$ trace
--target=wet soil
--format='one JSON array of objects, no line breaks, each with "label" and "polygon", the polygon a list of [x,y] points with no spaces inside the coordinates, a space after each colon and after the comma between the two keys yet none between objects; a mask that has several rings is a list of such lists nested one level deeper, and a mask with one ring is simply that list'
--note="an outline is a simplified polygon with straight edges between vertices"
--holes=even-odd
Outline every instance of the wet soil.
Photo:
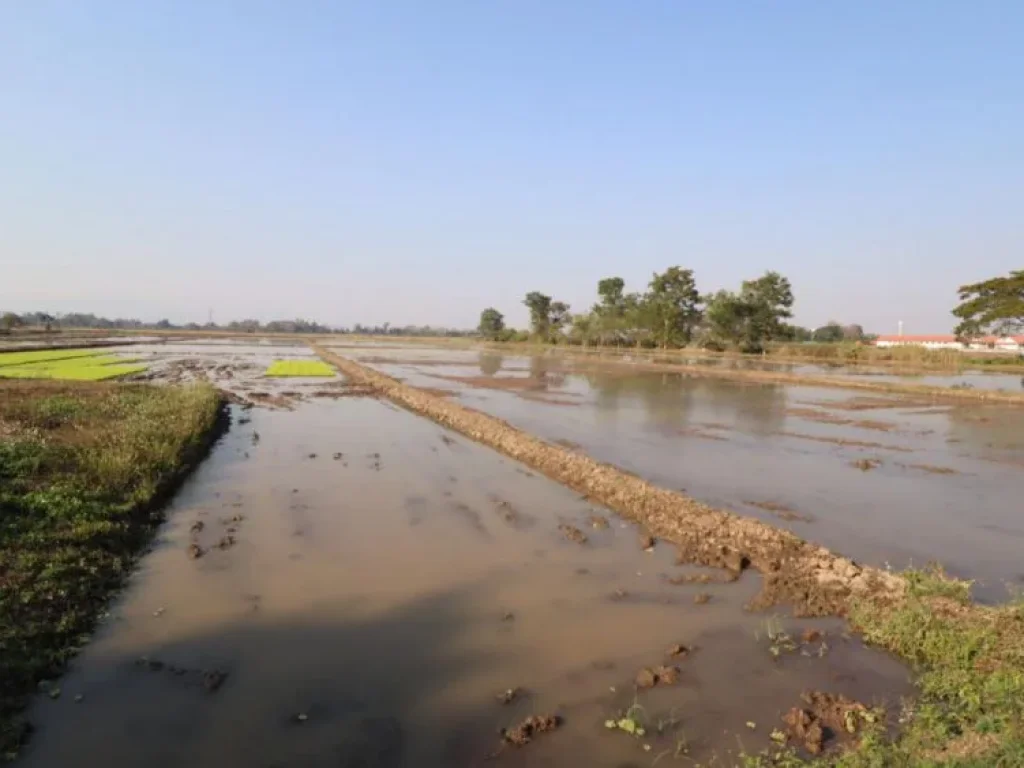
[{"label": "wet soil", "polygon": [[[715,599],[697,607],[687,586],[673,586],[662,577],[680,570],[668,545],[646,553],[636,546],[641,531],[597,504],[477,444],[457,437],[450,451],[440,439],[442,427],[373,398],[303,400],[291,410],[253,409],[216,447],[169,508],[167,523],[107,621],[73,663],[60,699],[39,698],[31,715],[39,728],[23,759],[24,766],[77,766],[82,755],[113,768],[136,766],[466,766],[492,764],[527,766],[646,764],[685,733],[695,760],[735,750],[739,732],[750,749],[769,746],[768,733],[747,734],[745,721],[775,722],[803,690],[828,690],[857,700],[894,699],[909,690],[904,667],[855,642],[837,642],[829,656],[772,658],[755,639],[760,617],[743,612],[760,585],[737,569],[735,582],[700,587]],[[605,721],[637,700],[649,715],[652,733],[644,742],[606,730]],[[646,666],[667,683],[636,691],[635,672]],[[587,547],[563,540],[558,525],[589,529]],[[838,634],[838,622],[819,619],[793,622]],[[505,510],[532,518],[532,525],[509,525]],[[606,600],[616,588],[646,599]],[[207,548],[199,560],[185,555],[195,541]],[[612,522],[606,529],[588,528],[595,514]],[[495,700],[497,691],[518,690],[506,705]],[[226,550],[214,546],[227,535],[235,540]],[[658,721],[677,723],[658,734]]]},{"label": "wet soil", "polygon": [[[460,392],[459,402],[502,419],[522,430],[552,441],[570,441],[578,452],[632,472],[663,488],[685,488],[686,495],[713,506],[750,515],[878,567],[906,568],[939,559],[953,574],[976,581],[975,594],[983,600],[1007,599],[1007,587],[1024,581],[1018,550],[1024,527],[1016,511],[1024,488],[1024,412],[1017,408],[949,403],[937,408],[932,398],[866,395],[834,389],[754,385],[641,370],[611,373],[598,365],[580,374],[546,356],[481,355],[466,352],[464,365],[432,372],[466,376],[473,370],[527,369],[550,396],[571,395],[577,406],[570,411],[540,402],[525,402],[514,393],[467,387]],[[841,421],[865,411],[871,420],[895,426],[885,431],[863,429],[851,424],[823,422],[786,412],[798,408],[829,412]],[[745,504],[766,499],[796,511],[798,518]],[[427,386],[436,378],[412,375],[406,383]],[[863,472],[853,464],[865,459],[884,462]],[[387,374],[402,366],[379,366]]]}]

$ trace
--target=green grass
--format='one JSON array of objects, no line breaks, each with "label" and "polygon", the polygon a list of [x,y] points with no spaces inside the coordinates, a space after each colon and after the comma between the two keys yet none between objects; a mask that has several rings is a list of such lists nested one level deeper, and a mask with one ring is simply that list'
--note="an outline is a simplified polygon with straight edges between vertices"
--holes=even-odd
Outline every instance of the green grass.
[{"label": "green grass", "polygon": [[42,682],[58,675],[67,661],[87,640],[111,593],[121,585],[160,519],[153,506],[201,453],[214,429],[221,400],[210,386],[184,388],[46,381],[0,381],[0,556],[0,760],[14,756],[27,731],[19,716],[29,697]]},{"label": "green grass", "polygon": [[90,347],[90,349],[60,349],[20,352],[0,352],[0,367],[68,360],[84,357],[91,357],[103,354],[107,351]]},{"label": "green grass", "polygon": [[888,650],[912,664],[917,676],[917,697],[903,706],[901,733],[892,741],[879,729],[868,732],[854,750],[806,762],[786,749],[745,758],[747,767],[832,765],[838,768],[870,768],[952,766],[959,768],[1005,768],[1024,766],[1024,600],[994,607],[977,605],[970,601],[970,585],[935,570],[907,572],[909,595],[898,605],[876,605],[867,601],[856,604],[850,618],[868,643]]},{"label": "green grass", "polygon": [[264,375],[270,377],[329,377],[335,375],[335,369],[327,363],[317,360],[277,360],[270,365]]}]

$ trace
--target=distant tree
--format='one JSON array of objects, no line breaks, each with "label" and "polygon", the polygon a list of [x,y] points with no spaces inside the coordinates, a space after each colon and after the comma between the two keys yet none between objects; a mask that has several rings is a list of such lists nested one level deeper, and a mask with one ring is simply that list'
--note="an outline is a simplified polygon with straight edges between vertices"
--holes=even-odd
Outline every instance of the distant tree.
[{"label": "distant tree", "polygon": [[783,324],[782,332],[779,338],[781,340],[800,343],[812,341],[813,337],[813,333],[810,329],[800,326],[788,324]]},{"label": "distant tree", "polygon": [[530,311],[531,330],[536,337],[543,340],[547,340],[550,334],[552,301],[551,297],[536,291],[527,293],[523,303]]},{"label": "distant tree", "polygon": [[843,340],[848,341],[862,341],[865,337],[864,328],[859,324],[849,324],[842,327],[843,335]]},{"label": "distant tree", "polygon": [[505,328],[504,316],[497,310],[493,308],[487,308],[481,312],[478,330],[482,336],[489,339],[496,340],[500,338]]},{"label": "distant tree", "polygon": [[702,343],[706,346],[719,349],[731,344],[738,344],[745,335],[745,327],[749,313],[749,308],[736,293],[720,290],[707,298],[704,315],[705,334]]},{"label": "distant tree", "polygon": [[789,280],[776,272],[768,271],[760,278],[742,283],[740,299],[746,308],[745,332],[741,341],[747,350],[761,349],[765,343],[780,338],[783,332],[784,321],[792,317],[790,310],[794,302],[794,298]]},{"label": "distant tree", "polygon": [[961,302],[952,312],[960,321],[955,332],[959,338],[969,338],[990,333],[996,335],[1010,335],[1024,331],[1024,270],[1010,271],[1009,276],[994,278],[983,282],[961,286],[958,291]]},{"label": "distant tree", "polygon": [[813,341],[825,343],[834,343],[844,340],[844,334],[843,327],[838,323],[834,321],[830,321],[825,325],[814,330],[813,335]]},{"label": "distant tree", "polygon": [[591,342],[598,329],[599,321],[599,317],[595,312],[573,315],[569,335],[570,341],[587,347]]},{"label": "distant tree", "polygon": [[624,299],[624,280],[620,277],[612,277],[603,279],[598,282],[598,292],[601,302],[594,307],[595,312],[612,316],[622,316],[625,310]]},{"label": "distant tree", "polygon": [[2,324],[5,329],[9,331],[21,326],[23,323],[22,319],[17,314],[8,311],[4,313],[0,319],[0,324]]},{"label": "distant tree", "polygon": [[692,338],[694,330],[700,321],[702,316],[700,305],[701,298],[697,290],[692,270],[674,266],[669,268],[662,274],[654,274],[643,300],[648,306],[648,321],[656,342],[663,348],[686,345]]},{"label": "distant tree", "polygon": [[172,325],[168,319],[161,319],[155,324],[155,328],[160,329],[168,329],[172,327]]},{"label": "distant tree", "polygon": [[550,306],[549,315],[549,332],[552,336],[552,339],[561,332],[563,328],[571,323],[572,318],[569,304],[559,301],[553,301]]}]

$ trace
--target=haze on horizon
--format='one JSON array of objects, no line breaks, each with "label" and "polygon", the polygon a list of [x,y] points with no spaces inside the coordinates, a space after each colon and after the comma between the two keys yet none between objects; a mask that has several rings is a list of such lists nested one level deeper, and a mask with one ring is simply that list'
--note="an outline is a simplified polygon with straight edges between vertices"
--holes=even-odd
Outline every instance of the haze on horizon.
[{"label": "haze on horizon", "polygon": [[812,328],[833,319],[878,332],[948,332],[958,286],[1022,268],[1024,176],[1024,5],[1012,2],[792,3],[758,6],[740,3],[439,1],[435,3],[77,2],[66,0],[0,6],[0,81],[4,82],[0,142],[0,308],[204,322],[211,307],[217,319],[304,317],[333,325],[392,323],[471,327],[484,307],[495,306],[515,325],[526,326],[525,292],[538,289],[583,311],[594,302],[599,278],[622,275],[629,290],[642,290],[653,271],[677,264],[693,269],[704,294],[777,269],[794,283],[795,322]]}]

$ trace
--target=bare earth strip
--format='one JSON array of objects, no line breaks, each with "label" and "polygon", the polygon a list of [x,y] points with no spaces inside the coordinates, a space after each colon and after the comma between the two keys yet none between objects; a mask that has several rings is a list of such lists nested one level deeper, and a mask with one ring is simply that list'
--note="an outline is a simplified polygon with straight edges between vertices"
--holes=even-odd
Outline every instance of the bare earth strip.
[{"label": "bare earth strip", "polygon": [[633,520],[643,523],[651,534],[678,545],[681,560],[726,569],[737,576],[749,565],[763,574],[763,588],[751,607],[762,608],[781,603],[791,603],[797,615],[846,615],[853,598],[868,598],[873,602],[886,602],[902,595],[907,587],[904,578],[879,569],[863,566],[767,524],[707,506],[676,492],[657,487],[630,473],[537,438],[491,416],[442,399],[314,345],[313,349],[326,361],[336,365],[352,382],[370,385],[392,401],[497,450]]}]

